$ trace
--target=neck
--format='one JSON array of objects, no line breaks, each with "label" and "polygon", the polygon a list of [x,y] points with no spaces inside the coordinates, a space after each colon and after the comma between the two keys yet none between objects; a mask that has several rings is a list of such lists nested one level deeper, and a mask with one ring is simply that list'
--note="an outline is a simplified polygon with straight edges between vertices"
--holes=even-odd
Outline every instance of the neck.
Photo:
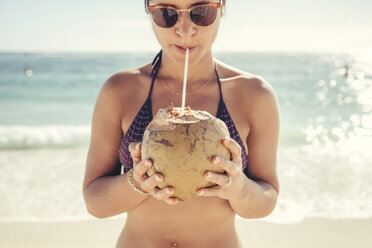
[{"label": "neck", "polygon": [[[191,87],[207,80],[215,77],[214,65],[214,61],[211,53],[200,58],[194,58],[198,56],[194,56],[190,55],[189,59],[188,70],[187,85]],[[175,60],[163,52],[163,55],[160,70],[159,68],[159,73],[167,82],[167,84],[175,86],[172,89],[182,89],[184,76],[185,62],[185,58],[179,60]]]}]

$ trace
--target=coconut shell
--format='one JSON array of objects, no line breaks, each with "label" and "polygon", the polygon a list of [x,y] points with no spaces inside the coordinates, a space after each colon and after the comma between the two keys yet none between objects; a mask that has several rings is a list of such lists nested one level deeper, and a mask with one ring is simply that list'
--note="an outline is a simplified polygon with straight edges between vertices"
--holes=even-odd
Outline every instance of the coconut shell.
[{"label": "coconut shell", "polygon": [[153,165],[147,172],[148,176],[152,176],[157,172],[163,175],[164,180],[157,186],[162,189],[167,186],[172,186],[175,191],[172,197],[176,197],[181,200],[186,200],[191,199],[197,196],[196,191],[201,188],[214,186],[214,184],[203,178],[206,171],[212,171],[223,174],[224,170],[214,165],[211,161],[212,156],[218,155],[226,159],[230,159],[230,152],[222,143],[222,137],[229,137],[229,132],[225,123],[219,119],[204,111],[193,111],[188,108],[184,115],[180,115],[180,108],[168,108],[164,109],[160,109],[152,121],[147,127],[143,137],[141,154],[143,159],[151,158]]}]

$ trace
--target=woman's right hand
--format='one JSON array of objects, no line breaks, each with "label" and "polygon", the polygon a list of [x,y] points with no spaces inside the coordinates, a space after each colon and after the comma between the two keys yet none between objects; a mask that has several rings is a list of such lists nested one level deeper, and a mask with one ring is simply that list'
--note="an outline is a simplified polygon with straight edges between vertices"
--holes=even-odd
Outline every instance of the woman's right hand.
[{"label": "woman's right hand", "polygon": [[152,162],[149,158],[141,161],[141,149],[142,143],[131,142],[129,146],[129,150],[131,154],[133,161],[133,182],[137,187],[143,191],[148,193],[158,200],[162,200],[170,205],[174,205],[178,203],[178,199],[170,196],[174,193],[173,187],[168,186],[162,189],[156,186],[163,181],[163,177],[161,174],[157,173],[151,176],[147,176],[147,171],[152,167]]}]

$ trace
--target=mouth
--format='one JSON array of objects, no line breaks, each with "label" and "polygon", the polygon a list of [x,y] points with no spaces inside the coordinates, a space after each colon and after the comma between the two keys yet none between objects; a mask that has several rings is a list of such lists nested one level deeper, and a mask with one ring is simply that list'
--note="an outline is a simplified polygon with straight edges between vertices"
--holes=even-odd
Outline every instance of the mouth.
[{"label": "mouth", "polygon": [[181,46],[175,45],[175,46],[179,52],[186,53],[186,49],[188,48],[190,53],[195,47],[196,46]]}]

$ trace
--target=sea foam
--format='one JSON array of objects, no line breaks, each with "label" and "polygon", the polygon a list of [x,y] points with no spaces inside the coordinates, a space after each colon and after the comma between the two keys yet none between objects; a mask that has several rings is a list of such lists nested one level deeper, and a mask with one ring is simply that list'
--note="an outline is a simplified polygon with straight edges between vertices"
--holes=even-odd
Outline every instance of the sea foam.
[{"label": "sea foam", "polygon": [[265,219],[271,222],[286,223],[296,222],[308,217],[337,218],[366,218],[372,216],[372,188],[367,186],[372,180],[372,154],[370,150],[372,143],[372,137],[363,136],[365,137],[355,137],[345,140],[319,145],[306,145],[295,147],[280,147],[278,157],[278,171],[281,188],[277,206],[272,215]]},{"label": "sea foam", "polygon": [[90,131],[90,126],[86,125],[73,126],[65,125],[30,126],[16,125],[18,126],[0,126],[0,150],[21,149],[29,149],[47,147],[64,147],[84,145],[89,141]]}]

